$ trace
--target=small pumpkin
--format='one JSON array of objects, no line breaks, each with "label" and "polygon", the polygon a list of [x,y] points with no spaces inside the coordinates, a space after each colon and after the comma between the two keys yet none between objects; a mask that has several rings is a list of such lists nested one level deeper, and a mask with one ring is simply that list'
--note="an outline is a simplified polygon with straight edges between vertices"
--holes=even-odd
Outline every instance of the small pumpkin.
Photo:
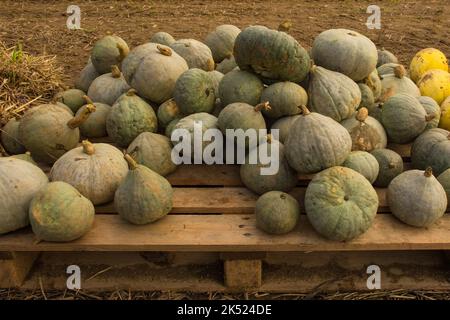
[{"label": "small pumpkin", "polygon": [[361,83],[362,83],[369,87],[372,91],[374,100],[377,101],[380,97],[382,94],[382,85],[380,76],[377,69],[374,69],[369,75],[368,77],[364,79]]},{"label": "small pumpkin", "polygon": [[219,85],[219,97],[222,105],[226,106],[232,103],[240,102],[252,105],[257,105],[260,101],[264,86],[261,80],[255,75],[246,71],[234,70],[224,75]]},{"label": "small pumpkin", "polygon": [[176,41],[173,37],[173,36],[166,32],[160,31],[162,32],[157,32],[151,36],[150,41],[152,43],[156,43],[161,44],[166,46],[170,46],[172,44]]},{"label": "small pumpkin", "polygon": [[450,167],[450,132],[446,130],[438,128],[434,128],[426,131],[419,136],[414,142],[411,149],[411,161],[414,168],[422,170],[427,169],[425,168],[430,167],[437,176]]},{"label": "small pumpkin", "polygon": [[5,149],[9,154],[20,154],[25,152],[26,150],[22,143],[20,142],[19,137],[19,127],[20,121],[15,118],[11,118],[1,130],[0,133],[1,143]]},{"label": "small pumpkin", "polygon": [[131,155],[136,161],[138,163],[146,166],[162,176],[166,176],[176,170],[176,166],[171,160],[172,145],[169,139],[165,136],[159,134],[148,132],[143,132],[132,141],[127,150],[127,153]]},{"label": "small pumpkin", "polygon": [[38,165],[37,164],[32,157],[30,152],[27,151],[27,152],[20,154],[18,154],[11,156],[13,158],[20,159],[28,162],[34,165]]},{"label": "small pumpkin", "polygon": [[85,103],[84,97],[86,94],[85,92],[79,89],[69,89],[64,91],[57,94],[55,98],[55,102],[60,102],[69,107],[73,113],[76,113]]},{"label": "small pumpkin", "polygon": [[129,164],[130,169],[127,175],[118,188],[115,194],[114,201],[115,206],[120,216],[128,222],[139,225],[151,223],[164,217],[172,210],[172,203],[173,191],[169,182],[164,178],[145,166],[137,164],[130,155],[125,155],[125,158]]},{"label": "small pumpkin", "polygon": [[375,99],[373,93],[373,92],[367,85],[362,83],[358,83],[358,86],[360,90],[361,94],[361,101],[358,107],[358,109],[362,108],[363,107],[367,108],[369,111],[374,109],[375,107],[376,109],[375,103]]},{"label": "small pumpkin", "polygon": [[280,118],[272,124],[271,128],[271,132],[275,131],[273,130],[278,130],[278,140],[282,143],[284,144],[291,129],[291,127],[295,120],[296,120],[302,115],[295,115],[293,116],[289,116]]},{"label": "small pumpkin", "polygon": [[424,96],[428,96],[432,98],[440,105],[446,98],[450,96],[450,74],[446,71],[436,69],[432,69],[424,73],[417,83],[421,93]]},{"label": "small pumpkin", "polygon": [[445,54],[437,49],[433,48],[425,48],[416,53],[411,62],[410,66],[410,70],[411,78],[414,82],[418,82],[421,77],[428,71],[434,69],[439,69],[448,72],[448,62]]},{"label": "small pumpkin", "polygon": [[272,118],[278,118],[297,114],[301,112],[298,106],[307,105],[308,99],[306,91],[296,83],[286,81],[284,82],[279,82],[271,85],[264,89],[261,96],[261,102],[268,101],[271,107],[270,109],[262,110],[263,115]]},{"label": "small pumpkin", "polygon": [[300,216],[300,207],[297,200],[289,194],[278,191],[270,191],[260,196],[256,202],[255,208],[256,224],[257,228],[271,234],[286,234],[293,230],[296,226]]},{"label": "small pumpkin", "polygon": [[450,96],[443,101],[443,102],[440,108],[441,110],[441,115],[438,127],[446,130],[450,130]]},{"label": "small pumpkin", "polygon": [[170,47],[183,58],[184,58],[187,63],[189,68],[196,68],[201,69],[205,71],[210,71],[215,69],[215,65],[211,50],[208,46],[201,42],[197,40],[193,39],[179,39],[171,44]]},{"label": "small pumpkin", "polygon": [[370,153],[375,157],[378,162],[379,166],[379,172],[377,178],[373,184],[378,187],[387,187],[392,180],[398,175],[403,172],[403,160],[399,154],[389,149],[375,149]]},{"label": "small pumpkin", "polygon": [[302,114],[292,125],[285,144],[286,150],[286,154],[289,164],[297,171],[303,173],[314,173],[333,166],[340,165],[344,162],[351,150],[352,144],[352,140],[348,131],[337,122],[330,118],[321,114],[309,111],[306,107],[302,106]]},{"label": "small pumpkin", "polygon": [[102,75],[94,80],[89,88],[87,95],[95,102],[103,103],[108,105],[112,105],[123,93],[127,92],[130,88],[117,66],[113,66],[111,72],[106,74]]},{"label": "small pumpkin", "polygon": [[127,56],[129,52],[129,48],[126,42],[121,38],[117,36],[113,35],[107,35],[99,40],[95,43],[92,49],[90,58],[92,63],[96,70],[100,74],[104,74],[110,72],[112,65],[120,65],[123,59]]},{"label": "small pumpkin", "polygon": [[159,107],[157,111],[157,116],[159,125],[163,128],[166,128],[171,121],[173,120],[181,117],[181,112],[174,99],[173,98],[166,101],[162,104]]},{"label": "small pumpkin", "polygon": [[54,242],[68,242],[79,238],[86,234],[91,228],[94,222],[95,210],[93,204],[86,198],[81,195],[75,188],[68,184],[63,182],[51,182],[36,194],[30,203],[29,216],[32,229],[38,240]]},{"label": "small pumpkin", "polygon": [[92,63],[91,59],[89,58],[87,65],[83,68],[75,82],[75,88],[82,90],[83,92],[87,92],[91,84],[96,78],[100,76],[100,75],[95,68]]},{"label": "small pumpkin", "polygon": [[211,32],[206,36],[205,41],[206,45],[211,49],[214,60],[217,63],[219,63],[225,59],[231,57],[233,53],[234,44],[236,38],[241,31],[239,28],[233,25],[219,25]]},{"label": "small pumpkin", "polygon": [[[387,75],[393,75],[395,74],[395,70],[396,68],[399,69],[402,65],[398,63],[387,63],[377,67],[377,71],[380,78],[382,78]],[[405,76],[407,76],[406,73]]]},{"label": "small pumpkin", "polygon": [[440,121],[441,113],[441,109],[434,99],[431,98],[426,96],[421,96],[417,98],[425,110],[427,114],[434,114],[435,116],[433,119],[428,122],[427,121],[426,129],[430,129],[438,127],[438,125]]},{"label": "small pumpkin", "polygon": [[88,96],[83,96],[87,104],[83,106],[77,111],[76,116],[78,116],[85,112],[89,105],[95,105],[95,112],[92,113],[88,119],[81,124],[79,128],[82,136],[86,138],[99,138],[107,136],[106,125],[106,120],[108,115],[111,110],[111,106],[103,103],[97,102],[94,103]]},{"label": "small pumpkin", "polygon": [[388,187],[387,196],[388,203],[393,215],[406,224],[417,227],[427,227],[431,225],[438,219],[443,216],[447,207],[447,197],[444,189],[437,179],[433,176],[431,167],[424,171],[418,170],[412,170],[406,171],[394,178]]},{"label": "small pumpkin", "polygon": [[352,169],[364,176],[372,185],[377,178],[379,171],[379,164],[377,160],[374,156],[369,153],[365,151],[352,151],[344,162],[342,166]]},{"label": "small pumpkin", "polygon": [[450,169],[447,169],[438,176],[437,179],[440,182],[444,189],[446,193],[447,199],[447,201],[450,201]]},{"label": "small pumpkin", "polygon": [[382,48],[381,50],[377,50],[378,54],[377,67],[378,67],[387,63],[398,63],[398,58],[391,52]]},{"label": "small pumpkin", "polygon": [[357,172],[349,168],[336,166],[327,169],[317,174],[308,185],[305,195],[305,208],[308,219],[316,231],[327,239],[339,241],[348,241],[355,238],[368,230],[372,224],[377,212],[379,200],[375,190],[367,179]]},{"label": "small pumpkin", "polygon": [[221,62],[216,65],[216,70],[224,74],[226,74],[237,68],[238,68],[235,60],[234,56],[231,56],[231,57],[223,59]]},{"label": "small pumpkin", "polygon": [[420,91],[413,81],[406,76],[406,71],[402,65],[398,65],[400,66],[394,67],[394,74],[387,74],[383,75],[383,79],[381,80],[382,88],[382,95],[390,90],[392,95],[399,93],[404,93],[409,94],[416,97],[420,97]]}]

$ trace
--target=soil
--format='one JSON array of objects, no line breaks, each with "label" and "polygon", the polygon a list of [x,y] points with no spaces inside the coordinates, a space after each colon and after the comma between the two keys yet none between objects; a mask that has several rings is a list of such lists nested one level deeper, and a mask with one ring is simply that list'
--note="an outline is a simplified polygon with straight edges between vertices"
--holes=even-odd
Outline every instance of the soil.
[{"label": "soil", "polygon": [[373,1],[348,0],[342,1],[295,1],[287,0],[265,1],[229,1],[225,0],[215,1],[202,0],[186,1],[177,0],[169,1],[94,1],[78,0],[70,3],[76,3],[81,9],[81,30],[68,30],[66,26],[68,1],[39,1],[3,1],[0,10],[0,40],[12,47],[22,41],[25,50],[32,53],[45,53],[57,55],[59,61],[65,70],[65,82],[70,86],[87,61],[90,50],[97,39],[109,33],[116,34],[125,39],[131,47],[147,42],[153,33],[160,31],[170,32],[175,38],[195,38],[201,40],[216,26],[222,24],[234,24],[241,28],[254,24],[262,24],[276,29],[280,23],[289,20],[293,25],[290,33],[306,48],[310,47],[315,36],[326,29],[333,28],[348,28],[361,32],[370,38],[379,46],[391,51],[397,55],[402,63],[408,65],[413,55],[422,48],[433,47],[441,50],[450,58],[450,40],[447,33],[450,28],[450,6],[447,0],[406,1],[392,0],[376,1],[377,5],[381,8],[381,29],[369,30],[365,24],[370,14],[366,13],[367,8]]}]

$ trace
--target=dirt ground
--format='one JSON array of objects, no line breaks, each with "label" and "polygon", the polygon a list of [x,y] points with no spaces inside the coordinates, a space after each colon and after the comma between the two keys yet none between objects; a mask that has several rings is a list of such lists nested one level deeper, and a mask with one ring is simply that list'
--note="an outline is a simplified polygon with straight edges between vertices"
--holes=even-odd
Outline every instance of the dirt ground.
[{"label": "dirt ground", "polygon": [[[349,28],[361,32],[369,37],[380,47],[384,47],[399,56],[401,63],[408,64],[412,56],[419,50],[426,47],[437,47],[450,57],[450,6],[448,0],[418,0],[414,1],[392,0],[376,1],[381,10],[381,30],[368,30],[365,24],[369,15],[365,9],[375,1],[347,0],[343,1],[327,1],[323,0],[309,1],[276,0],[268,1],[229,1],[225,0],[215,1],[202,0],[186,1],[179,0],[165,1],[88,1],[84,0],[68,1],[44,1],[2,1],[0,8],[0,39],[11,47],[22,41],[25,50],[35,54],[44,52],[57,55],[58,59],[65,69],[66,83],[70,86],[86,62],[93,44],[99,38],[108,33],[120,35],[133,47],[147,41],[153,33],[161,30],[169,32],[176,38],[195,38],[201,40],[216,26],[222,24],[234,24],[241,28],[254,24],[262,24],[275,28],[283,21],[288,20],[292,21],[293,27],[290,33],[304,46],[308,48],[317,34],[329,28]],[[66,26],[67,16],[65,12],[69,4],[77,4],[81,10],[81,30],[68,30]]]}]

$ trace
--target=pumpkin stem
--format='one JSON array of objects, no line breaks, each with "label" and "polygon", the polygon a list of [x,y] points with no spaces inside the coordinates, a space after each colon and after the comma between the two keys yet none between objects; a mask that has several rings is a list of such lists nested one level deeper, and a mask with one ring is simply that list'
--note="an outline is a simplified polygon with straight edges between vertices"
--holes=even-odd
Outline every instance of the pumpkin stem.
[{"label": "pumpkin stem", "polygon": [[267,134],[266,139],[267,139],[267,143],[271,144],[272,142],[272,136],[269,132],[269,134]]},{"label": "pumpkin stem", "polygon": [[96,111],[96,107],[92,104],[88,104],[84,110],[78,115],[74,117],[66,123],[70,129],[74,129],[79,127],[80,126],[89,118],[90,114]]},{"label": "pumpkin stem", "polygon": [[395,77],[400,78],[398,79],[402,79],[406,74],[406,70],[403,65],[399,65],[399,66],[394,67],[394,73]]},{"label": "pumpkin stem", "polygon": [[310,72],[313,73],[316,71],[317,67],[311,60]]},{"label": "pumpkin stem", "polygon": [[427,114],[425,117],[426,122],[428,122],[432,120],[436,117],[436,114],[434,113],[430,113],[432,114]]},{"label": "pumpkin stem", "polygon": [[388,164],[388,168],[392,169],[395,168],[395,163],[391,162]]},{"label": "pumpkin stem", "polygon": [[137,92],[138,91],[132,88],[128,90],[126,94],[128,96],[135,96]]},{"label": "pumpkin stem", "polygon": [[303,105],[299,106],[300,110],[301,109],[303,117],[304,116],[309,115],[311,113],[307,107]]},{"label": "pumpkin stem", "polygon": [[94,103],[91,98],[86,95],[84,95],[83,98],[87,104],[94,104]]},{"label": "pumpkin stem", "polygon": [[257,104],[254,108],[255,111],[258,112],[262,110],[262,109],[267,110],[271,110],[271,108],[268,101],[264,102]]},{"label": "pumpkin stem", "polygon": [[424,173],[424,176],[427,177],[431,177],[433,173],[432,170],[432,168],[431,167],[427,167]]},{"label": "pumpkin stem", "polygon": [[136,169],[138,165],[136,161],[134,160],[130,154],[125,154],[124,157],[128,164],[130,168],[130,170],[134,170]]},{"label": "pumpkin stem", "polygon": [[356,116],[356,120],[363,122],[367,119],[368,115],[368,109],[364,107],[361,107],[357,112]]},{"label": "pumpkin stem", "polygon": [[93,144],[87,140],[83,140],[82,142],[83,152],[88,155],[93,155],[95,152],[95,148]]},{"label": "pumpkin stem", "polygon": [[30,151],[26,151],[25,154],[29,156],[31,156],[31,152]]},{"label": "pumpkin stem", "polygon": [[119,52],[119,61],[121,61],[127,56],[129,52],[128,48],[125,47],[121,44],[117,43],[116,46]]},{"label": "pumpkin stem", "polygon": [[172,50],[170,48],[161,46],[162,45],[157,45],[157,49],[158,49],[160,53],[166,56],[171,56],[172,54]]},{"label": "pumpkin stem", "polygon": [[385,90],[378,100],[379,102],[383,103],[387,101],[390,97],[394,95],[394,89],[391,87],[386,90]]},{"label": "pumpkin stem", "polygon": [[287,33],[291,28],[292,26],[292,22],[288,20],[285,21],[279,24],[278,29],[278,31],[282,31]]},{"label": "pumpkin stem", "polygon": [[117,65],[113,65],[111,68],[111,73],[113,78],[120,78],[121,74],[121,72]]}]

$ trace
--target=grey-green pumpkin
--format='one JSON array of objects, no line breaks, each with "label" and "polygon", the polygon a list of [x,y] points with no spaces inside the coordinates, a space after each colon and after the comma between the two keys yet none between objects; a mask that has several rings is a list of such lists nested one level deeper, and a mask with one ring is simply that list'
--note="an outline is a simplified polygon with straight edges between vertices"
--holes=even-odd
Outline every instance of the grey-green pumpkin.
[{"label": "grey-green pumpkin", "polygon": [[[181,118],[177,118],[173,120],[167,125],[167,126],[164,131],[164,134],[170,139],[171,139],[172,133],[175,128],[176,124],[181,120]],[[191,115],[189,116],[192,116],[197,115],[195,114]],[[199,113],[202,114],[202,115],[207,113]]]},{"label": "grey-green pumpkin", "polygon": [[308,185],[305,195],[305,208],[308,219],[316,231],[323,236],[328,239],[339,241],[347,241],[357,237],[367,231],[372,224],[377,212],[379,200],[375,190],[367,179],[357,172],[349,168],[337,166],[325,170],[317,174]]},{"label": "grey-green pumpkin", "polygon": [[158,127],[158,121],[155,113],[153,109],[150,105],[137,95],[135,90],[131,89],[126,93],[119,97],[112,107],[106,121],[106,127],[109,137],[121,147],[127,147],[141,132],[156,132]]},{"label": "grey-green pumpkin", "polygon": [[65,242],[72,241],[81,237],[87,233],[91,228],[94,222],[95,210],[93,204],[73,187],[65,182],[51,182],[37,193],[33,198],[30,204],[29,212],[29,216],[32,229],[38,240],[57,242]]},{"label": "grey-green pumpkin", "polygon": [[69,107],[73,113],[75,113],[85,104],[85,100],[84,97],[86,94],[85,92],[79,89],[69,89],[59,93],[55,96],[55,100],[56,102],[60,102]]},{"label": "grey-green pumpkin", "polygon": [[172,203],[173,191],[171,185],[166,179],[147,167],[136,163],[131,156],[127,155],[125,157],[129,163],[130,169],[127,175],[118,188],[115,194],[114,201],[115,207],[121,217],[131,223],[140,225],[150,223],[160,219],[167,215],[172,210]]},{"label": "grey-green pumpkin", "polygon": [[34,160],[31,155],[31,153],[27,151],[27,152],[20,154],[18,154],[11,156],[13,158],[20,159],[28,162],[34,165],[38,165]]},{"label": "grey-green pumpkin", "polygon": [[209,47],[203,43],[197,40],[193,39],[179,39],[171,44],[170,47],[183,58],[187,63],[189,68],[196,68],[201,69],[205,71],[209,71],[214,70],[215,66],[214,60],[211,51]]},{"label": "grey-green pumpkin", "polygon": [[166,101],[162,104],[159,107],[157,111],[157,116],[159,125],[163,128],[166,128],[171,121],[178,118],[181,118],[182,115],[174,99],[173,98]]},{"label": "grey-green pumpkin", "polygon": [[1,142],[6,151],[10,154],[17,154],[24,153],[26,150],[22,143],[20,142],[19,137],[19,127],[20,121],[15,118],[11,118],[1,130],[0,134]]},{"label": "grey-green pumpkin", "polygon": [[427,122],[426,128],[424,129],[428,129],[437,128],[438,126],[441,114],[441,108],[433,98],[426,96],[422,96],[418,97],[418,99],[421,104],[424,108],[427,114],[430,115],[434,114],[435,116],[434,118]]},{"label": "grey-green pumpkin", "polygon": [[90,58],[93,65],[99,74],[104,74],[110,72],[112,65],[120,65],[123,59],[128,55],[129,51],[128,45],[126,43],[123,39],[117,36],[113,35],[107,35],[99,40],[95,43],[92,49]]},{"label": "grey-green pumpkin", "polygon": [[260,196],[256,202],[255,207],[256,227],[270,234],[284,234],[293,230],[296,226],[300,216],[300,207],[297,200],[289,194],[278,191],[270,191]]},{"label": "grey-green pumpkin", "polygon": [[398,63],[388,63],[381,65],[378,68],[377,66],[377,71],[381,79],[382,77],[389,75],[394,75],[395,73],[395,69],[398,69],[402,66]]},{"label": "grey-green pumpkin", "polygon": [[447,197],[444,189],[437,179],[433,176],[431,168],[427,168],[425,171],[417,170],[412,170],[406,171],[394,178],[388,186],[387,197],[388,203],[393,214],[400,220],[409,225],[417,227],[428,227],[438,219],[443,216],[447,207]]},{"label": "grey-green pumpkin", "polygon": [[444,189],[446,193],[447,197],[447,201],[450,201],[450,169],[447,169],[438,176],[437,179],[440,182]]},{"label": "grey-green pumpkin", "polygon": [[370,75],[360,82],[366,85],[372,90],[374,99],[376,101],[379,99],[382,93],[382,86],[381,79],[376,68],[369,74]]},{"label": "grey-green pumpkin", "polygon": [[224,74],[226,74],[237,68],[238,68],[235,60],[234,56],[230,56],[232,57],[226,58],[216,65],[216,70]]},{"label": "grey-green pumpkin", "polygon": [[120,71],[117,66],[113,66],[111,73],[104,74],[95,79],[90,86],[87,94],[94,102],[98,102],[103,103],[108,105],[112,105],[123,93],[127,92],[130,88],[125,79]]},{"label": "grey-green pumpkin", "polygon": [[287,158],[291,167],[297,171],[303,173],[314,173],[330,167],[340,165],[344,162],[351,150],[352,146],[352,140],[348,131],[336,121],[326,116],[314,112],[310,112],[306,107],[302,107],[303,111],[301,116],[292,124],[285,146]]},{"label": "grey-green pumpkin", "polygon": [[379,67],[387,63],[398,63],[398,58],[391,52],[382,48],[381,50],[377,50],[378,54],[377,67]]},{"label": "grey-green pumpkin", "polygon": [[362,83],[358,83],[358,86],[360,90],[361,94],[361,101],[358,107],[358,109],[362,108],[363,107],[367,108],[369,111],[374,109],[376,107],[375,104],[375,99],[373,93],[373,92],[366,84]]},{"label": "grey-green pumpkin", "polygon": [[208,74],[210,77],[212,81],[214,88],[215,96],[216,100],[219,99],[219,85],[224,76],[224,74],[216,70],[211,70],[213,71],[209,71]]},{"label": "grey-green pumpkin", "polygon": [[219,25],[212,31],[206,36],[205,41],[206,45],[211,49],[214,60],[217,63],[219,63],[225,59],[230,57],[233,53],[234,44],[236,38],[241,31],[239,28],[233,25]]},{"label": "grey-green pumpkin", "polygon": [[100,76],[100,75],[95,68],[92,63],[91,59],[89,58],[87,65],[83,68],[75,82],[75,88],[82,90],[83,92],[87,92],[91,84],[96,78]]},{"label": "grey-green pumpkin", "polygon": [[378,175],[379,171],[379,164],[377,160],[374,156],[369,153],[365,151],[352,151],[344,162],[343,166],[354,170],[362,175],[372,184],[374,183]]},{"label": "grey-green pumpkin", "polygon": [[297,114],[301,112],[299,106],[308,104],[308,97],[306,91],[296,83],[286,81],[276,83],[269,86],[263,90],[260,101],[263,102],[268,101],[271,108],[266,110],[262,110],[263,115],[272,118],[278,118]]},{"label": "grey-green pumpkin", "polygon": [[274,122],[271,127],[271,133],[273,137],[275,130],[278,130],[278,139],[283,145],[286,141],[291,127],[295,120],[296,120],[302,115],[293,115],[295,116],[291,116],[283,117]]},{"label": "grey-green pumpkin", "polygon": [[160,31],[162,32],[157,32],[151,36],[150,41],[152,43],[164,44],[163,45],[169,46],[176,41],[173,37],[173,36],[166,32]]},{"label": "grey-green pumpkin", "polygon": [[378,187],[387,187],[392,180],[398,175],[403,172],[403,160],[400,155],[393,151],[389,149],[375,149],[370,153],[375,157],[378,162],[379,166],[379,172],[377,178],[373,184]]},{"label": "grey-green pumpkin", "polygon": [[219,96],[222,106],[226,106],[232,103],[239,102],[255,105],[259,103],[260,101],[264,86],[261,80],[255,75],[246,71],[234,70],[224,75],[219,85]]},{"label": "grey-green pumpkin", "polygon": [[95,106],[95,112],[92,113],[87,120],[83,122],[79,128],[82,136],[86,138],[99,138],[107,136],[106,125],[106,120],[108,115],[111,110],[111,106],[103,103],[97,102],[94,103],[89,97],[85,96],[86,104],[77,111],[76,116],[78,116],[86,111],[87,106],[90,104]]},{"label": "grey-green pumpkin", "polygon": [[384,74],[381,81],[382,87],[382,95],[388,91],[393,95],[400,93],[405,93],[416,97],[420,97],[420,90],[416,85],[410,78],[406,77],[406,70],[401,64],[393,68],[393,74]]}]

